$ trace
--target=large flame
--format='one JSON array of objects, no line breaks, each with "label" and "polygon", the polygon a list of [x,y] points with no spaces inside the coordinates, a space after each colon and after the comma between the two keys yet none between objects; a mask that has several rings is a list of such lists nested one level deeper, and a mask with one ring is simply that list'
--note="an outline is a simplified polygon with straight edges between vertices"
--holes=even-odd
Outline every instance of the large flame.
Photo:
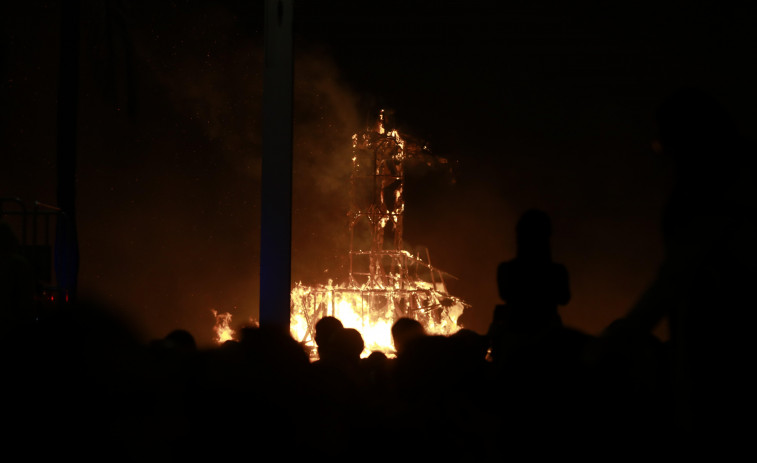
[{"label": "large flame", "polygon": [[[365,344],[364,357],[376,350],[394,356],[391,327],[398,318],[407,317],[418,320],[429,334],[449,335],[459,330],[458,319],[469,305],[447,293],[443,273],[431,266],[428,252],[425,261],[404,249],[402,234],[405,205],[403,197],[404,164],[411,159],[424,161],[428,164],[447,161],[431,155],[426,145],[406,138],[390,127],[385,112],[381,109],[376,125],[352,136],[351,206],[347,215],[350,219],[349,274],[343,284],[335,285],[331,279],[326,285],[306,286],[299,282],[293,286],[290,296],[290,330],[293,337],[316,355],[314,325],[325,316],[337,317],[346,328],[354,328],[361,333]],[[217,314],[216,332],[218,343],[234,338],[234,333],[229,326],[230,314]]]},{"label": "large flame", "polygon": [[434,287],[432,283],[418,280],[409,285],[405,282],[405,287],[386,287],[378,285],[346,285],[334,286],[331,281],[327,285],[309,286],[297,283],[291,293],[291,308],[290,329],[293,337],[310,348],[311,353],[315,351],[314,336],[314,327],[316,322],[325,316],[333,316],[339,319],[345,327],[357,329],[363,337],[365,344],[364,357],[375,351],[380,351],[392,357],[395,353],[391,335],[391,327],[398,317],[411,317],[421,322],[428,334],[450,335],[461,328],[458,321],[466,306],[464,302],[445,293]]}]

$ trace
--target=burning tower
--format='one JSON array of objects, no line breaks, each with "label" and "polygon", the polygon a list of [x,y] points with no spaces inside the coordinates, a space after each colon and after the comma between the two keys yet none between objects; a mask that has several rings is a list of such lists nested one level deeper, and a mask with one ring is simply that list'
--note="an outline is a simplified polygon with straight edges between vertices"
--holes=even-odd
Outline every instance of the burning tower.
[{"label": "burning tower", "polygon": [[459,330],[457,322],[468,304],[448,293],[442,271],[432,267],[427,249],[424,256],[406,251],[402,235],[405,203],[403,196],[405,164],[409,161],[446,162],[433,157],[425,145],[410,140],[388,127],[386,115],[382,109],[375,125],[353,136],[350,209],[348,213],[350,238],[348,279],[337,286],[331,279],[327,285],[314,286],[295,285],[291,293],[291,332],[296,339],[312,347],[315,323],[322,317],[329,315],[339,318],[346,326],[358,329],[365,339],[366,351],[377,350],[392,353],[390,327],[398,317],[410,317],[420,321],[429,333],[447,335]]}]

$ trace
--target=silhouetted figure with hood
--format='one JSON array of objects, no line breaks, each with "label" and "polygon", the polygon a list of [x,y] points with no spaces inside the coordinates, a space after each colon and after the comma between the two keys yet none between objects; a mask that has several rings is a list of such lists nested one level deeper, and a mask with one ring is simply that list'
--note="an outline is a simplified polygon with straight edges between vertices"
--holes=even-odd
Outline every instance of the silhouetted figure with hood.
[{"label": "silhouetted figure with hood", "polygon": [[562,326],[562,321],[558,311],[558,306],[567,304],[570,300],[569,277],[565,266],[552,260],[550,241],[552,230],[550,218],[545,212],[537,209],[530,209],[523,214],[516,225],[516,257],[499,265],[497,271],[497,279],[499,294],[505,304],[496,306],[489,334],[492,343],[492,356],[495,361],[503,360],[509,352],[522,347],[531,348],[558,333]]},{"label": "silhouetted figure with hood", "polygon": [[603,335],[606,347],[616,346],[650,332],[664,317],[669,319],[675,433],[685,452],[698,453],[702,446],[712,446],[724,451],[743,441],[746,430],[737,415],[744,413],[751,417],[747,404],[753,393],[751,376],[755,303],[757,216],[754,172],[749,163],[755,156],[755,150],[738,132],[735,125],[723,107],[708,94],[692,89],[684,89],[672,95],[658,109],[659,136],[657,143],[658,151],[674,162],[675,182],[664,211],[661,224],[665,255],[656,277],[625,317],[612,325]]}]

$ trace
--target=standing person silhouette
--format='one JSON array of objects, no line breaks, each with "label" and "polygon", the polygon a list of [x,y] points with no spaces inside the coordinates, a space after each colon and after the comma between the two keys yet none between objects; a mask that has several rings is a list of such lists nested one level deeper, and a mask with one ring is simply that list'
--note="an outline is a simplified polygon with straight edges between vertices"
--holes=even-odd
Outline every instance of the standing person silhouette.
[{"label": "standing person silhouette", "polygon": [[571,298],[568,274],[565,266],[552,260],[550,241],[552,231],[551,220],[543,210],[531,209],[523,213],[516,226],[516,258],[500,263],[497,270],[497,279],[499,294],[505,304],[496,307],[492,324],[489,333],[492,338],[492,358],[503,355],[508,351],[522,347],[529,347],[539,343],[550,337],[562,328],[562,320],[558,312],[558,306],[567,304]]},{"label": "standing person silhouette", "polygon": [[730,443],[743,442],[747,430],[733,414],[746,413],[746,405],[753,394],[751,375],[755,303],[757,215],[755,173],[748,162],[755,154],[754,148],[739,132],[724,108],[710,95],[695,89],[682,89],[669,97],[657,110],[659,137],[656,143],[658,152],[672,160],[675,172],[675,182],[664,210],[661,225],[665,255],[656,277],[626,315],[608,328],[603,336],[609,349],[618,342],[649,333],[665,317],[669,322],[675,441],[682,451],[697,455],[705,444],[721,451],[734,448]]}]

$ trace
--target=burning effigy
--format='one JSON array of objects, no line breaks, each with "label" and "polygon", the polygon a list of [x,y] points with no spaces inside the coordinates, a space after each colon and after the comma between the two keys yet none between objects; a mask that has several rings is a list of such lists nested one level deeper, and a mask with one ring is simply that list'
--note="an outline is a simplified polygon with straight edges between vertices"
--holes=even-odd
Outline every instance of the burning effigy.
[{"label": "burning effigy", "polygon": [[450,335],[462,327],[457,322],[469,304],[448,293],[445,278],[446,273],[432,266],[428,250],[422,255],[404,249],[402,233],[405,205],[403,196],[405,163],[411,160],[446,162],[443,158],[434,158],[425,144],[412,141],[387,126],[386,114],[382,109],[375,125],[352,136],[352,169],[350,177],[349,244],[349,272],[344,282],[336,283],[332,278],[328,283],[312,286],[295,283],[291,292],[290,330],[293,337],[315,353],[314,335],[316,322],[325,316],[333,316],[341,320],[345,327],[355,328],[362,334],[365,344],[365,356],[373,351],[380,351],[390,356],[394,354],[390,328],[399,317],[408,317],[418,320],[430,334]]}]

